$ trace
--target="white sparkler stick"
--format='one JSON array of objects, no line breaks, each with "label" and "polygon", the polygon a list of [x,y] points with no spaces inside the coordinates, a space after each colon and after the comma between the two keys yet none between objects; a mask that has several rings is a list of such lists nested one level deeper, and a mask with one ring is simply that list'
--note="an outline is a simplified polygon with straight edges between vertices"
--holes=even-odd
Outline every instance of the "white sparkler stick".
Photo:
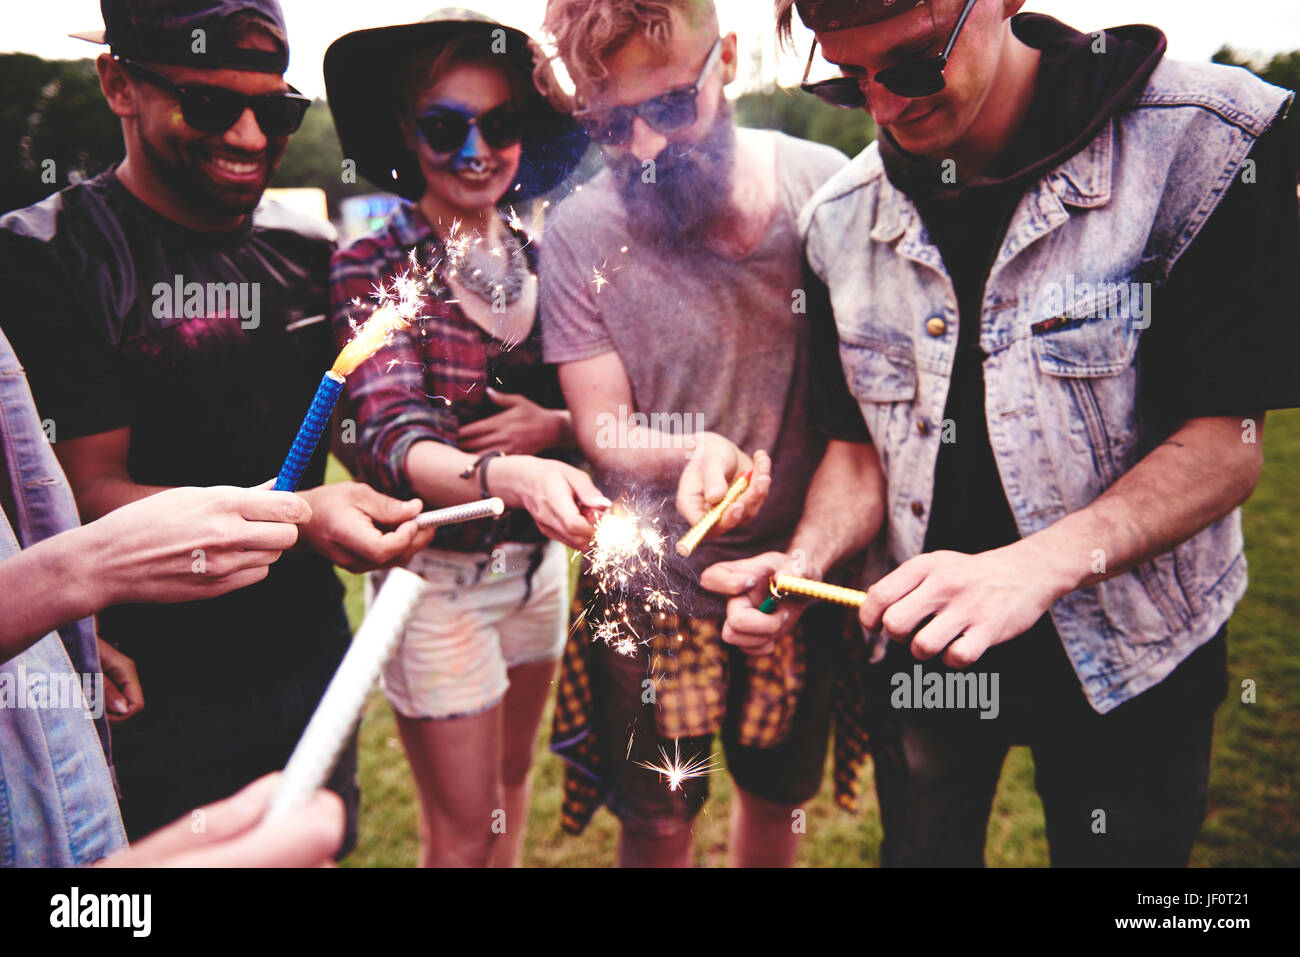
[{"label": "white sparkler stick", "polygon": [[499,516],[504,513],[505,507],[503,500],[497,496],[479,501],[425,512],[417,516],[415,520],[420,529],[473,520],[486,517]]},{"label": "white sparkler stick", "polygon": [[326,780],[344,744],[359,720],[366,701],[384,665],[394,653],[427,586],[424,578],[403,568],[391,569],[292,754],[265,816],[267,822],[279,821],[307,801]]}]

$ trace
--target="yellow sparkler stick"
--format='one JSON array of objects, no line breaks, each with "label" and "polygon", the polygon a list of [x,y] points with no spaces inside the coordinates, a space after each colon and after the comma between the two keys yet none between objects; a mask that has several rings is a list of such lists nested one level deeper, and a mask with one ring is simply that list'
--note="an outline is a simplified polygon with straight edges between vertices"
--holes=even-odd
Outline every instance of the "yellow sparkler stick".
[{"label": "yellow sparkler stick", "polygon": [[861,607],[867,596],[866,592],[799,577],[779,573],[773,576],[771,587],[773,594],[779,597],[787,595],[795,595],[834,603],[852,607]]},{"label": "yellow sparkler stick", "polygon": [[677,542],[676,551],[683,557],[690,556],[705,536],[721,518],[726,511],[748,488],[753,472],[752,468],[737,478],[728,489],[724,497]]}]

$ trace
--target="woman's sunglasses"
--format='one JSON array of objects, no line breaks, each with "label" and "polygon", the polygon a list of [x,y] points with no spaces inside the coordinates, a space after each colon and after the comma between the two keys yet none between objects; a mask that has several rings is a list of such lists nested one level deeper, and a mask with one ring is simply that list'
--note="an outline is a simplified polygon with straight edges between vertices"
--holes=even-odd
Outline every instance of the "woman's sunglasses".
[{"label": "woman's sunglasses", "polygon": [[415,119],[414,124],[421,137],[435,153],[451,153],[460,150],[467,141],[471,127],[477,126],[484,141],[493,149],[503,149],[520,143],[526,131],[526,121],[522,110],[517,106],[508,104],[493,108],[478,116],[472,116],[448,107],[435,107],[424,112]]},{"label": "woman's sunglasses", "polygon": [[177,99],[184,121],[195,130],[208,133],[223,133],[235,124],[247,109],[252,109],[261,130],[268,137],[289,136],[299,128],[312,100],[290,87],[288,92],[250,96],[223,87],[178,84],[167,77],[126,58],[116,58],[131,73],[171,93]]},{"label": "woman's sunglasses", "polygon": [[[977,0],[967,0],[941,54],[937,56],[888,68],[876,74],[874,80],[895,95],[908,98],[919,98],[935,95],[945,88],[944,70],[961,31]],[[802,89],[835,106],[847,109],[859,109],[866,106],[867,98],[857,77],[840,77],[812,83],[807,82],[817,44],[815,39],[801,85]]]},{"label": "woman's sunglasses", "polygon": [[676,88],[632,106],[615,107],[599,119],[585,122],[588,133],[600,145],[623,145],[632,139],[635,118],[639,116],[653,129],[662,134],[671,134],[691,126],[697,119],[697,99],[700,88],[720,56],[722,41],[720,37],[713,46],[695,82],[689,85]]}]

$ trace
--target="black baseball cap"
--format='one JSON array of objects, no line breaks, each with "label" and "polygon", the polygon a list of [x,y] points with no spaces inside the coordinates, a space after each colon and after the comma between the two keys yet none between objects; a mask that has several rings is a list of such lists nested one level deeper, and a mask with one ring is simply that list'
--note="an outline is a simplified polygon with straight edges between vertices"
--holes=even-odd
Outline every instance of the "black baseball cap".
[{"label": "black baseball cap", "polygon": [[[222,41],[219,25],[233,15],[246,11],[260,16],[283,35],[287,35],[283,13],[278,0],[100,0],[104,29],[69,34],[75,38],[109,46],[112,53],[130,59],[211,69],[230,69],[282,74],[287,70],[289,55],[287,42],[274,51],[238,47]],[[201,45],[196,30],[204,30]]]}]

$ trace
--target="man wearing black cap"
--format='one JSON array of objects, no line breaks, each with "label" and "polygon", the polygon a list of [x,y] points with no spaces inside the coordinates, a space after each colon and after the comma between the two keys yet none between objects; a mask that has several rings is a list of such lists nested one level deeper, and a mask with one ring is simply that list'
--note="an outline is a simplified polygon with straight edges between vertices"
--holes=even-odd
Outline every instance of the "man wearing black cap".
[{"label": "man wearing black cap", "polygon": [[[875,447],[886,481],[865,486],[838,442],[822,462],[792,544],[823,569],[875,538],[883,505],[895,571],[872,583],[859,617],[865,630],[894,639],[871,677],[879,714],[871,733],[887,864],[979,864],[1001,765],[1010,745],[1030,745],[1054,864],[1185,865],[1205,813],[1213,716],[1226,687],[1226,622],[1247,587],[1240,512],[1260,473],[1263,410],[1300,405],[1294,372],[1297,240],[1294,171],[1281,122],[1293,96],[1238,69],[1169,60],[1160,30],[1134,25],[1084,35],[1042,14],[1018,14],[1024,0],[778,0],[778,16],[787,30],[795,8],[840,76],[803,85],[837,106],[870,110],[879,139],[817,191],[800,218],[808,262],[830,289],[841,359],[821,371],[846,382],[864,417],[856,449]],[[789,559],[771,555],[706,570],[704,585],[733,595],[727,625],[738,645],[767,642],[785,623],[755,610],[768,576]],[[975,701],[942,691],[992,688]]]},{"label": "man wearing black cap", "polygon": [[[169,486],[260,484],[276,472],[321,372],[332,362],[326,284],[332,234],[261,197],[310,102],[284,83],[288,54],[283,16],[276,0],[102,0],[105,32],[81,36],[111,47],[97,62],[103,92],[122,123],[127,156],[116,168],[0,219],[0,256],[11,297],[3,327],[27,369],[42,417],[53,424],[56,450],[86,521]],[[113,742],[126,831],[135,838],[283,764],[351,638],[331,561],[356,570],[401,560],[428,540],[412,523],[419,501],[400,502],[354,482],[323,487],[323,450],[302,483],[314,517],[301,531],[299,548],[274,565],[265,581],[222,598],[174,606],[120,606],[101,613],[100,633],[135,659],[149,704],[115,729]],[[357,799],[354,744],[330,784],[349,804],[349,848],[354,838]],[[195,554],[193,571],[203,574],[205,555]]]}]

